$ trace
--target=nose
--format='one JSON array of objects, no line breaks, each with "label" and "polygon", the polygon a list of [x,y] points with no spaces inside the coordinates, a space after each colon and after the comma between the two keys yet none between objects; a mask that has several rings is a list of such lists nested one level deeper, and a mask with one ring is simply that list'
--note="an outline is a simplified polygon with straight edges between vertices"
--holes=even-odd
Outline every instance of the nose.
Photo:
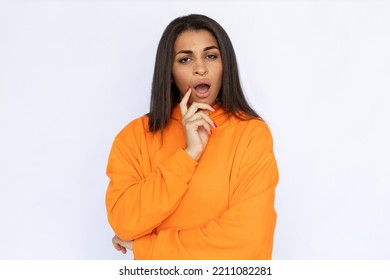
[{"label": "nose", "polygon": [[194,67],[193,74],[196,75],[202,76],[208,73],[208,71],[203,61],[198,61],[195,65]]}]

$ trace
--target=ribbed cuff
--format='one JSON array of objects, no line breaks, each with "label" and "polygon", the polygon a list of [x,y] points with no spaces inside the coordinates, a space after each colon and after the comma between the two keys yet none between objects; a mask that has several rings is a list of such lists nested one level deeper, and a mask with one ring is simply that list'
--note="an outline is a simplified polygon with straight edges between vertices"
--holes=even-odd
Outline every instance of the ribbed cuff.
[{"label": "ribbed cuff", "polygon": [[188,183],[192,177],[198,163],[197,161],[193,159],[181,148],[166,162],[166,163],[164,167],[168,169],[173,173],[180,178],[185,182]]}]

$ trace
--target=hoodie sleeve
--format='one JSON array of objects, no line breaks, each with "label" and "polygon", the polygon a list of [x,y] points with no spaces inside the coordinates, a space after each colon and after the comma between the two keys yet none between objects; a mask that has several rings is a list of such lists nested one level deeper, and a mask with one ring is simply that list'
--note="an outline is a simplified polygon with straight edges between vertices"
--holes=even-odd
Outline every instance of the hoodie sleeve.
[{"label": "hoodie sleeve", "polygon": [[141,137],[130,134],[120,133],[115,139],[110,152],[107,168],[107,174],[110,180],[106,195],[106,208],[109,222],[115,233],[123,240],[132,240],[151,233],[160,223],[174,211],[179,204],[182,197],[188,189],[188,183],[195,170],[197,162],[193,160],[187,155],[183,149],[179,149],[169,158],[149,174],[145,174],[145,163],[143,163],[142,153],[146,151],[140,151],[136,142]]},{"label": "hoodie sleeve", "polygon": [[276,221],[276,213],[274,209],[275,188],[278,181],[278,169],[272,149],[272,140],[271,135],[267,129],[260,137],[254,137],[249,143],[240,163],[239,171],[237,177],[235,190],[232,196],[228,210],[219,217],[198,228],[185,229],[175,228],[166,229],[147,235],[135,240],[133,250],[135,259],[259,259],[272,259],[273,238]]}]

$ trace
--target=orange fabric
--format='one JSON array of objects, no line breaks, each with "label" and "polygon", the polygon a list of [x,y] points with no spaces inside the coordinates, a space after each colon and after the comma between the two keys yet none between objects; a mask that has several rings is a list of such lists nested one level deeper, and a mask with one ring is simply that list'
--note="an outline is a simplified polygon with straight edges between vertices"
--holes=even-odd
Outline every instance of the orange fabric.
[{"label": "orange fabric", "polygon": [[182,127],[180,110],[177,105],[173,111],[171,123],[164,130],[162,139],[160,133],[152,133],[148,131],[148,117],[144,116],[129,123],[116,137],[108,160],[107,173],[110,180],[106,195],[106,204],[109,222],[116,234],[123,240],[134,240],[133,251],[135,259],[268,259],[272,257],[273,238],[276,221],[276,213],[274,209],[275,188],[278,181],[278,171],[273,152],[272,137],[267,125],[261,120],[240,121],[233,117],[228,117],[220,107],[209,116],[217,124],[199,161],[195,161],[183,150],[185,139]]}]

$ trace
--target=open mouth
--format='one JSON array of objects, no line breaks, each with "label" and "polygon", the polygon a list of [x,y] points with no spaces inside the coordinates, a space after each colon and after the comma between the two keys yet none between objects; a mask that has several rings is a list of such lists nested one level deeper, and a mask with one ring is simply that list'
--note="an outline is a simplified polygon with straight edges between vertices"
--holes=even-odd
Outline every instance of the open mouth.
[{"label": "open mouth", "polygon": [[200,93],[205,93],[209,90],[210,86],[207,84],[199,84],[201,85],[197,85],[195,88],[196,91]]},{"label": "open mouth", "polygon": [[204,84],[200,84],[195,87],[195,91],[200,94],[204,94],[207,93],[210,87],[210,85],[203,83]]}]

